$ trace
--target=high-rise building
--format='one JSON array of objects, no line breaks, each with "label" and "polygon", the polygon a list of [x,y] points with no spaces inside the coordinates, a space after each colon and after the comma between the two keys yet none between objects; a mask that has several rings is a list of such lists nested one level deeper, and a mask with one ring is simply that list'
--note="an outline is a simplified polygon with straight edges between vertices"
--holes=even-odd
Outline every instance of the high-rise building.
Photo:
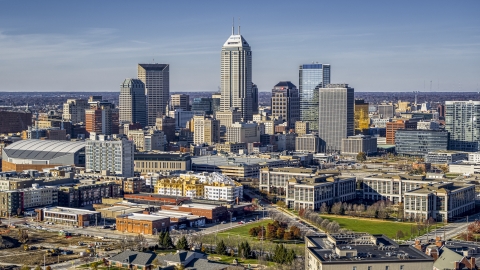
[{"label": "high-rise building", "polygon": [[228,127],[227,126],[226,139],[227,142],[236,143],[247,143],[260,142],[260,136],[262,133],[260,125],[256,123],[251,123],[237,122]]},{"label": "high-rise building", "polygon": [[258,92],[258,88],[256,84],[252,83],[252,114],[257,114],[259,111],[259,107]]},{"label": "high-rise building", "polygon": [[109,136],[103,135],[98,135],[94,133],[90,133],[90,140],[86,141],[85,152],[85,156],[86,160],[85,165],[86,172],[97,172],[108,171],[113,174],[124,177],[134,177],[134,143],[132,140],[120,139],[113,139]]},{"label": "high-rise building", "polygon": [[319,114],[318,107],[319,103],[318,96],[318,89],[325,85],[330,84],[330,64],[306,64],[299,67],[299,84],[300,106],[300,119],[303,121],[308,121],[311,130],[316,131],[318,130],[318,118]]},{"label": "high-rise building", "polygon": [[370,120],[368,111],[369,105],[369,103],[367,103],[362,99],[356,99],[355,102],[355,133],[358,134],[362,134],[367,135],[370,124]]},{"label": "high-rise building", "polygon": [[211,145],[220,142],[220,121],[208,117],[200,116],[193,116],[194,128],[194,144],[200,144],[205,143]]},{"label": "high-rise building", "polygon": [[230,127],[233,123],[240,122],[241,122],[242,115],[241,112],[234,110],[235,111],[231,111],[219,112],[215,113],[215,118],[220,121],[221,131],[221,132],[225,132],[226,128]]},{"label": "high-rise building", "polygon": [[283,120],[287,121],[288,126],[292,128],[295,126],[295,122],[300,120],[300,102],[299,93],[297,87],[289,81],[282,81],[275,85],[272,91],[271,103],[272,117],[277,118],[281,117]]},{"label": "high-rise building", "polygon": [[354,135],[354,89],[348,86],[348,84],[328,84],[319,90],[319,111],[318,134],[321,140],[320,147],[320,152],[341,151],[342,139]]},{"label": "high-rise building", "polygon": [[215,93],[211,95],[212,101],[212,107],[213,113],[218,112],[220,111],[221,97],[221,93]]},{"label": "high-rise building", "polygon": [[145,85],[141,80],[137,79],[132,79],[128,78],[120,85],[119,108],[119,121],[121,124],[130,123],[138,123],[144,128],[147,124],[146,111],[147,107],[146,106]]},{"label": "high-rise building", "polygon": [[381,104],[377,106],[379,116],[384,119],[392,118],[394,115],[395,114],[394,105],[390,104]]},{"label": "high-rise building", "polygon": [[450,134],[450,150],[454,150],[472,152],[476,152],[480,150],[480,101],[445,101],[445,128]]},{"label": "high-rise building", "polygon": [[165,135],[168,142],[171,142],[175,140],[175,134],[176,122],[175,118],[170,117],[166,116],[161,116],[163,117],[157,117],[156,122],[156,128],[159,130],[163,131]]},{"label": "high-rise building", "polygon": [[169,64],[138,64],[138,77],[145,85],[145,92],[147,99],[147,124],[154,127],[157,116],[165,115],[167,105],[170,97],[169,84]]},{"label": "high-rise building", "polygon": [[417,124],[419,120],[420,119],[396,119],[395,121],[389,122],[386,123],[386,144],[394,145],[395,143],[395,139],[396,131],[400,129],[417,129]]},{"label": "high-rise building", "polygon": [[87,101],[88,100],[82,99],[67,99],[66,103],[63,104],[63,112],[62,119],[65,121],[70,121],[73,123],[80,123],[80,122],[84,123],[85,121],[85,110],[90,108],[90,106]]},{"label": "high-rise building", "polygon": [[242,113],[242,121],[248,121],[252,120],[253,111],[252,106],[252,54],[250,46],[240,33],[240,28],[238,34],[235,34],[232,27],[232,34],[224,44],[222,48],[221,55],[221,108],[220,110],[224,112],[232,109],[236,109]]},{"label": "high-rise building", "polygon": [[102,101],[100,96],[100,100],[91,98],[89,102],[90,109],[85,110],[85,121],[86,123],[85,128],[87,132],[94,132],[98,134],[110,135],[113,134],[119,134],[119,111],[114,104],[105,100]]},{"label": "high-rise building", "polygon": [[189,95],[185,94],[172,94],[170,98],[170,109],[173,110],[178,109],[182,109],[186,111],[190,110],[189,97]]},{"label": "high-rise building", "polygon": [[295,133],[299,136],[305,135],[310,133],[309,122],[300,121],[296,121],[295,124]]},{"label": "high-rise building", "polygon": [[207,98],[209,97],[205,98],[194,98],[192,103],[191,110],[194,111],[200,111],[205,113],[206,114],[213,114],[213,98]]}]

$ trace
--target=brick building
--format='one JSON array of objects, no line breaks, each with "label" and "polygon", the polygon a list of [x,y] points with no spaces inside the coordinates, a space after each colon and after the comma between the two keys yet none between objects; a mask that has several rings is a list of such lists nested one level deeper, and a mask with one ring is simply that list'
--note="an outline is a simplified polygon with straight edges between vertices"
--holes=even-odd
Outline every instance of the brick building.
[{"label": "brick building", "polygon": [[17,133],[27,129],[29,125],[32,126],[32,112],[24,112],[4,111],[0,111],[0,133]]},{"label": "brick building", "polygon": [[145,234],[152,235],[162,231],[168,231],[170,226],[170,219],[169,217],[153,215],[148,214],[146,212],[141,214],[135,213],[125,215],[121,215],[116,218],[116,227],[117,231],[133,233],[141,234]]},{"label": "brick building", "polygon": [[228,211],[226,206],[215,205],[195,203],[185,203],[179,206],[171,205],[163,205],[161,210],[171,210],[191,213],[191,214],[199,216],[204,216],[209,223],[213,222],[217,222],[223,220],[227,220],[229,217]]}]

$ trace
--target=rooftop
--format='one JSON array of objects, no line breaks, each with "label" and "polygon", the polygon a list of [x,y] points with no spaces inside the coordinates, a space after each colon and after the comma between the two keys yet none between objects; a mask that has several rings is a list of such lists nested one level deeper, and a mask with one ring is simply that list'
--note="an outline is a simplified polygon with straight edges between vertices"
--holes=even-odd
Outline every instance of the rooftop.
[{"label": "rooftop", "polygon": [[47,208],[43,208],[44,212],[58,212],[70,214],[99,214],[99,212],[98,211],[94,211],[82,209],[73,208],[61,207],[51,207]]},{"label": "rooftop", "polygon": [[77,152],[84,148],[85,148],[85,142],[73,141],[44,140],[31,139],[29,140],[24,140],[18,141],[9,145],[3,149],[6,154],[9,158],[27,159],[44,160],[50,160],[62,156],[66,154],[72,154]]},{"label": "rooftop", "polygon": [[192,157],[192,163],[197,166],[243,166],[248,165],[252,166],[261,164],[265,164],[276,162],[285,162],[285,160],[275,159],[271,159],[246,156],[232,156],[228,157],[218,156],[198,156]]}]

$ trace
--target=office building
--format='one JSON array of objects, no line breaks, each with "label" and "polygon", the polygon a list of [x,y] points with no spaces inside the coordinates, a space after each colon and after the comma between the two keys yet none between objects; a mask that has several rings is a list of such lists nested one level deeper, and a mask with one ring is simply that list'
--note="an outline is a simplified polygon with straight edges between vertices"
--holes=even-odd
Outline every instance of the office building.
[{"label": "office building", "polygon": [[129,123],[127,124],[139,123],[143,127],[147,126],[147,121],[146,108],[147,110],[145,91],[145,85],[141,80],[137,79],[125,79],[120,86],[119,107],[119,122],[122,124]]},{"label": "office building", "polygon": [[396,119],[391,122],[387,122],[386,125],[386,144],[393,145],[395,145],[395,135],[397,130],[402,129],[416,129],[417,127],[417,123],[419,119]]},{"label": "office building", "polygon": [[294,128],[295,123],[300,120],[300,99],[298,90],[296,86],[289,81],[282,81],[276,84],[272,90],[271,104],[272,116],[274,118],[281,118],[286,121],[289,127]]},{"label": "office building", "polygon": [[422,130],[439,130],[440,128],[440,124],[438,122],[434,121],[421,121],[417,123],[417,129]]},{"label": "office building", "polygon": [[296,121],[295,124],[295,133],[299,136],[305,135],[310,133],[309,122],[303,121]]},{"label": "office building", "polygon": [[307,134],[305,135],[299,136],[295,138],[295,151],[297,152],[316,153],[319,151],[320,141],[319,137],[317,135],[313,134]]},{"label": "office building", "polygon": [[354,114],[355,122],[355,134],[362,134],[367,135],[370,124],[369,112],[368,111],[369,103],[367,103],[362,99],[356,99],[355,102],[355,110]]},{"label": "office building", "polygon": [[431,152],[439,151],[448,149],[449,141],[449,133],[445,131],[441,130],[421,130],[401,129],[397,129],[395,135],[395,149],[397,154],[405,156],[413,156],[422,157]]},{"label": "office building", "polygon": [[288,181],[293,178],[297,180],[302,180],[306,178],[310,178],[316,176],[316,169],[310,168],[296,168],[292,167],[278,168],[265,167],[260,169],[259,182],[259,189],[263,192],[270,194],[281,195],[285,195],[285,191]]},{"label": "office building", "polygon": [[226,139],[227,142],[236,143],[251,143],[260,141],[260,136],[262,133],[259,124],[255,123],[242,123],[237,122],[228,127],[227,126]]},{"label": "office building", "polygon": [[212,101],[212,107],[213,113],[215,113],[220,111],[221,97],[221,93],[215,93],[211,95]]},{"label": "office building", "polygon": [[143,174],[152,173],[163,172],[184,171],[188,171],[192,170],[191,165],[192,164],[190,155],[185,153],[136,153],[134,157],[134,165],[135,171]]},{"label": "office building", "polygon": [[466,152],[456,151],[446,150],[442,150],[440,151],[430,152],[425,155],[425,162],[435,164],[448,164],[455,163],[460,161],[464,161],[468,160],[469,156],[470,155]]},{"label": "office building", "polygon": [[63,110],[62,119],[65,121],[70,121],[73,123],[85,123],[85,110],[90,108],[90,106],[87,101],[88,100],[82,99],[67,99],[67,100],[63,105]]},{"label": "office building", "polygon": [[164,132],[160,130],[151,128],[143,130],[142,129],[136,130],[129,130],[127,134],[126,134],[129,140],[133,141],[135,146],[135,150],[141,152],[147,151],[158,150],[162,151],[165,150],[166,139],[164,138],[166,137]]},{"label": "office building", "polygon": [[319,111],[318,134],[320,138],[320,152],[332,152],[341,151],[342,139],[354,135],[354,89],[348,86],[348,84],[329,84],[319,89]]},{"label": "office building", "polygon": [[252,83],[252,114],[257,114],[259,111],[259,107],[258,92],[258,88],[256,84]]},{"label": "office building", "polygon": [[169,71],[169,64],[138,64],[138,77],[145,85],[145,92],[147,100],[147,125],[154,127],[157,116],[161,116],[165,115],[170,96]]},{"label": "office building", "polygon": [[326,234],[319,236],[305,236],[305,270],[363,270],[406,270],[433,269],[434,259],[426,254],[422,251],[409,244],[398,244],[384,235],[374,235],[366,233],[357,232],[353,233],[343,234],[338,233],[330,234]]},{"label": "office building", "polygon": [[452,150],[472,152],[476,152],[480,150],[480,101],[445,101],[445,128],[450,134],[450,145],[449,149]]},{"label": "office building", "polygon": [[85,127],[87,132],[93,132],[99,134],[110,135],[115,134],[119,134],[119,111],[114,104],[110,102],[105,100],[101,100],[99,96],[100,100],[96,99],[90,99],[89,101],[90,109],[85,110],[85,118],[86,122]]},{"label": "office building", "polygon": [[188,122],[195,116],[204,116],[205,114],[204,112],[200,111],[185,111],[181,109],[176,109],[178,110],[171,111],[169,112],[169,116],[175,119],[175,128],[178,129],[185,128]]},{"label": "office building", "polygon": [[201,116],[194,116],[193,120],[194,130],[194,144],[201,144],[205,143],[209,145],[212,145],[216,143],[220,142],[220,121],[212,118]]},{"label": "office building", "polygon": [[23,112],[5,111],[0,111],[0,134],[17,133],[27,129],[29,125],[32,126],[32,113],[28,111]]},{"label": "office building", "polygon": [[99,135],[92,133],[89,140],[86,142],[85,151],[86,160],[85,167],[86,172],[99,172],[106,171],[119,176],[128,177],[132,177],[134,174],[134,142],[126,139],[112,139],[111,137],[104,135]]},{"label": "office building", "polygon": [[295,176],[286,182],[285,197],[285,202],[288,208],[297,210],[304,209],[310,209],[314,211],[318,211],[324,202],[328,205],[332,205],[336,202],[343,202],[356,199],[356,177],[341,177],[330,174],[324,174],[298,180]]},{"label": "office building", "polygon": [[191,110],[194,111],[199,111],[203,112],[207,115],[211,115],[214,114],[214,99],[212,98],[194,98],[191,106]]},{"label": "office building", "polygon": [[37,221],[41,221],[52,222],[56,224],[62,224],[64,225],[84,227],[91,226],[97,226],[101,220],[101,217],[99,212],[81,209],[74,208],[60,207],[48,207],[34,210],[38,213],[37,216]]},{"label": "office building", "polygon": [[218,152],[233,153],[237,153],[244,152],[247,148],[246,143],[238,143],[227,142],[220,144],[216,144],[215,147],[217,151]]},{"label": "office building", "polygon": [[170,110],[181,109],[188,111],[190,110],[190,99],[189,95],[185,94],[172,94],[170,97]]},{"label": "office building", "polygon": [[221,111],[225,112],[231,109],[237,109],[242,115],[242,121],[251,121],[253,113],[252,106],[253,105],[252,98],[252,54],[250,46],[240,33],[234,35],[234,30],[232,27],[232,34],[224,44],[221,53],[221,96]]},{"label": "office building", "polygon": [[220,112],[216,112],[215,114],[215,118],[220,121],[221,130],[222,132],[226,132],[226,128],[231,127],[231,125],[238,122],[242,122],[242,114],[240,111],[234,110],[229,110],[231,111]]},{"label": "office building", "polygon": [[318,131],[319,104],[318,91],[324,85],[330,84],[330,64],[306,64],[304,65],[300,65],[299,70],[299,84],[300,106],[300,117],[301,121],[309,122],[310,129],[314,131]]},{"label": "office building", "polygon": [[171,117],[166,116],[156,117],[156,129],[163,131],[166,137],[167,142],[171,142],[175,141],[175,139],[176,119]]},{"label": "office building", "polygon": [[378,114],[382,119],[386,119],[394,117],[395,114],[394,105],[390,104],[381,104],[377,106],[378,112]]},{"label": "office building", "polygon": [[371,154],[377,154],[377,138],[367,135],[356,135],[354,136],[350,136],[347,138],[342,139],[342,143],[341,154],[344,155],[356,155],[361,152],[366,153],[367,156]]}]

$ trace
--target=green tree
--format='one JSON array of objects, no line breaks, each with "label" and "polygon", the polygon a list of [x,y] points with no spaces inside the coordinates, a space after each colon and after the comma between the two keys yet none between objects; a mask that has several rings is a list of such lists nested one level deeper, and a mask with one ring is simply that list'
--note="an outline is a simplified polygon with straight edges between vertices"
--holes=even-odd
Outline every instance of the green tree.
[{"label": "green tree", "polygon": [[98,269],[98,265],[97,262],[93,262],[90,264],[90,268],[93,270],[97,270]]},{"label": "green tree", "polygon": [[166,249],[170,248],[174,246],[173,243],[173,242],[170,236],[168,231],[167,231],[164,236],[163,240],[162,244],[163,242],[163,247]]},{"label": "green tree", "polygon": [[178,241],[176,247],[177,249],[182,250],[188,250],[188,246],[189,246],[188,242],[185,236],[182,236]]},{"label": "green tree", "polygon": [[164,245],[163,240],[164,242],[165,232],[162,231],[158,236],[158,246],[161,248],[165,248]]},{"label": "green tree", "polygon": [[246,242],[242,242],[238,247],[238,254],[241,258],[246,259],[250,258],[251,256],[251,248],[248,242],[249,241],[244,241]]},{"label": "green tree", "polygon": [[285,259],[285,262],[289,264],[292,264],[296,258],[295,250],[291,249],[287,252],[287,255]]},{"label": "green tree", "polygon": [[274,262],[281,264],[285,263],[287,255],[287,251],[283,244],[277,244],[275,248],[274,254],[272,259],[273,259]]},{"label": "green tree", "polygon": [[367,157],[366,153],[364,152],[359,152],[356,157],[356,159],[358,162],[362,162],[366,161]]},{"label": "green tree", "polygon": [[24,265],[19,269],[22,270],[31,270],[31,268],[29,266],[25,265]]},{"label": "green tree", "polygon": [[34,270],[42,270],[42,268],[38,265],[37,265]]},{"label": "green tree", "polygon": [[226,248],[225,244],[223,240],[221,240],[217,245],[215,249],[215,253],[221,255],[225,255],[226,253]]}]

